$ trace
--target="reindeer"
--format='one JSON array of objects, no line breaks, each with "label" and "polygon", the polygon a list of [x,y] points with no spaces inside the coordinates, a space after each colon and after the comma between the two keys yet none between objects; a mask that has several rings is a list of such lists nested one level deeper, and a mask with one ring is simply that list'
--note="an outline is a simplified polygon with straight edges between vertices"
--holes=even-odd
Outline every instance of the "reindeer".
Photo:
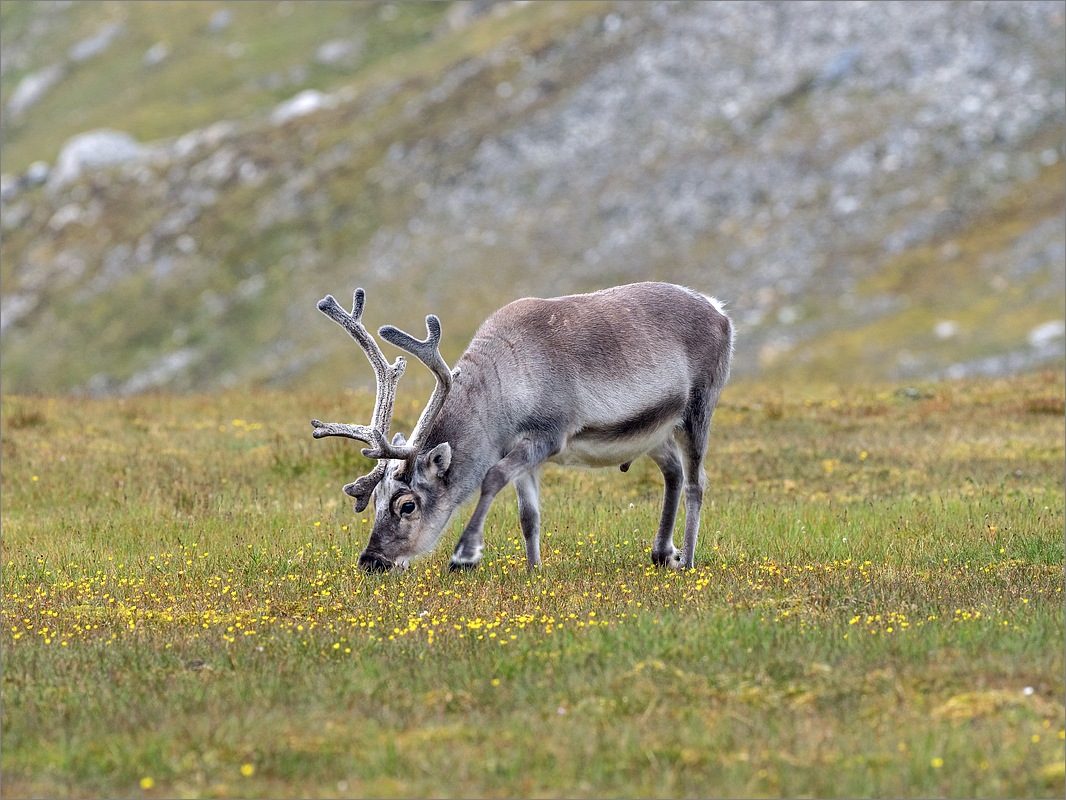
[{"label": "reindeer", "polygon": [[[539,474],[546,461],[569,466],[619,466],[624,473],[640,455],[648,455],[662,471],[665,489],[660,522],[653,542],[652,560],[656,565],[692,569],[706,479],[703,464],[712,414],[729,374],[734,330],[719,301],[669,283],[645,282],[552,299],[521,298],[496,311],[480,327],[453,372],[440,355],[441,325],[436,315],[426,316],[427,338],[422,341],[390,325],[379,329],[380,338],[422,361],[436,377],[435,387],[408,440],[400,432],[388,439],[397,384],[407,365],[403,355],[390,364],[361,321],[366,293],[356,289],[350,314],[330,295],[317,303],[320,310],[347,330],[364,351],[376,374],[377,394],[370,426],[312,421],[313,437],[343,436],[369,445],[361,453],[379,461],[371,473],[342,488],[361,513],[374,498],[375,521],[359,563],[367,571],[408,567],[410,560],[433,550],[455,509],[479,491],[478,502],[449,559],[451,570],[475,568],[482,556],[484,523],[495,496],[514,482],[528,568],[540,566]],[[686,502],[683,550],[675,548],[672,534],[683,488]]]}]

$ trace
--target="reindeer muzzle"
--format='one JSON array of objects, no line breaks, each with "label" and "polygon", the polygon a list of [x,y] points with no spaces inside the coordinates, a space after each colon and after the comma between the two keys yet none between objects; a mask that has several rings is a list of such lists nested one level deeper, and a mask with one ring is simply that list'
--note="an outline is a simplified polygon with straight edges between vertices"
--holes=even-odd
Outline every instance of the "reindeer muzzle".
[{"label": "reindeer muzzle", "polygon": [[378,554],[365,551],[360,555],[358,564],[364,571],[369,573],[376,572],[386,572],[392,569],[394,565],[391,561]]}]

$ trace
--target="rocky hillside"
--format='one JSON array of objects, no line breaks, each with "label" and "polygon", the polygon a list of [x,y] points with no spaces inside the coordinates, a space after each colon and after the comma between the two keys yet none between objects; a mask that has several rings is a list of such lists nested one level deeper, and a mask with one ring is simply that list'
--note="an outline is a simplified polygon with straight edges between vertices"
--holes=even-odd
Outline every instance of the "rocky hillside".
[{"label": "rocky hillside", "polygon": [[337,387],[367,382],[369,371],[346,336],[314,309],[326,292],[348,301],[355,285],[368,289],[368,322],[420,329],[425,312],[441,315],[450,362],[488,311],[518,295],[568,293],[646,277],[681,282],[726,299],[739,327],[736,376],[897,381],[1063,367],[1066,290],[1063,123],[1066,118],[1066,21],[1061,2],[741,3],[282,3],[3,3],[0,93],[2,108],[2,377],[5,392],[127,393],[157,389],[206,390],[232,385]]}]

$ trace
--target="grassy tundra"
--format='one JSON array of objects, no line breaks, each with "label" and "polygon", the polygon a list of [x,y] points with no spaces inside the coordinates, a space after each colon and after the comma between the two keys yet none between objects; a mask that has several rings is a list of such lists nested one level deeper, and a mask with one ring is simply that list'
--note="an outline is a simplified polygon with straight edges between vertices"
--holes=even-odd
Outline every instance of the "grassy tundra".
[{"label": "grassy tundra", "polygon": [[[354,442],[311,440],[309,417],[368,418],[369,395],[248,394],[103,400],[2,398],[3,626],[3,796],[767,796],[1062,796],[1064,754],[1063,381],[1058,373],[1004,381],[796,392],[743,383],[728,388],[715,419],[708,458],[709,486],[695,570],[679,574],[651,569],[649,550],[659,511],[661,480],[651,461],[637,462],[629,473],[548,470],[543,483],[543,569],[528,575],[514,503],[501,497],[488,521],[486,560],[473,574],[450,574],[445,567],[460,519],[437,551],[402,574],[366,575],[355,564],[370,529],[370,514],[355,515],[336,487],[367,468]],[[419,409],[400,405],[395,426],[409,429]]]}]

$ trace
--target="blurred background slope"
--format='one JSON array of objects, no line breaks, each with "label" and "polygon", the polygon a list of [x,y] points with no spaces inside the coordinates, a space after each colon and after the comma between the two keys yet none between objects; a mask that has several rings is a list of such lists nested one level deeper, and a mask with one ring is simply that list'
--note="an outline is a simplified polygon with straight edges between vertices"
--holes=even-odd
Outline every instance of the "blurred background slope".
[{"label": "blurred background slope", "polygon": [[367,322],[419,330],[428,311],[444,320],[446,358],[452,363],[489,311],[517,296],[570,293],[643,278],[677,281],[725,299],[739,326],[735,375],[776,380],[901,381],[1063,367],[1065,291],[1063,142],[1066,90],[1066,24],[1062,2],[669,3],[5,2],[1,5],[2,223],[0,338],[3,391],[109,394],[248,386],[338,387],[373,382],[355,347],[314,305],[327,292],[348,303],[356,285],[368,289]]}]

